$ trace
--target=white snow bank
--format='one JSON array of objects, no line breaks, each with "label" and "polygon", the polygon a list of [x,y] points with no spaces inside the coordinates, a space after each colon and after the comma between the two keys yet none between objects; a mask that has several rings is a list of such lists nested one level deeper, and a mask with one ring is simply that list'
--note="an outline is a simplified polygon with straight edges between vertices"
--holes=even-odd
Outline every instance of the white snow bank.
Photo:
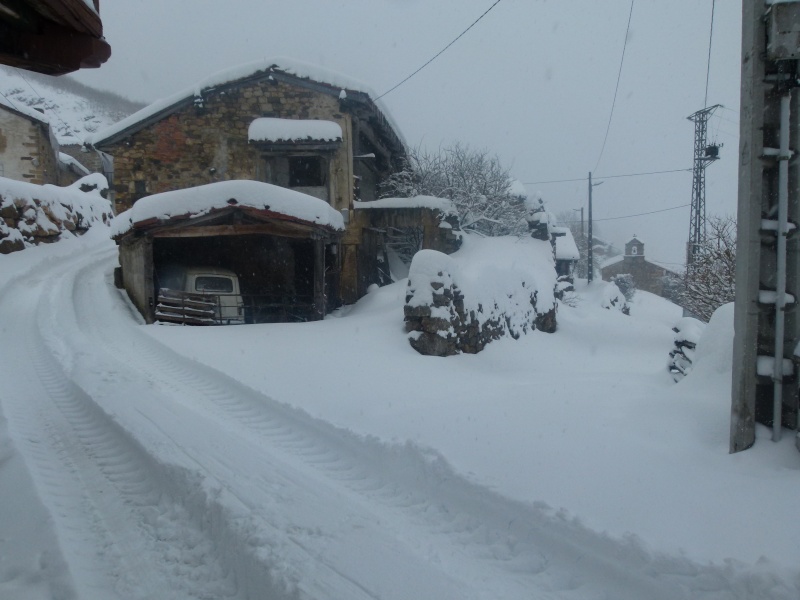
[{"label": "white snow bank", "polygon": [[508,193],[513,196],[516,196],[526,198],[528,197],[528,193],[526,187],[520,180],[514,179],[511,183],[508,189]]},{"label": "white snow bank", "polygon": [[253,141],[282,142],[309,141],[342,141],[342,130],[340,125],[336,122],[325,120],[284,119],[279,118],[256,118],[250,125],[248,129],[248,140]]},{"label": "white snow bank", "polygon": [[324,201],[296,191],[261,182],[244,180],[220,182],[148,196],[137,201],[132,208],[118,215],[113,221],[111,231],[112,238],[123,235],[132,229],[135,224],[154,219],[166,221],[179,216],[200,216],[215,210],[236,206],[242,206],[279,213],[298,220],[338,230],[344,230],[343,216]]},{"label": "white snow bank", "polygon": [[378,200],[366,202],[360,201],[353,202],[355,209],[395,209],[424,208],[438,210],[446,216],[457,216],[458,212],[452,200],[430,196],[420,195],[407,198],[385,198]]}]

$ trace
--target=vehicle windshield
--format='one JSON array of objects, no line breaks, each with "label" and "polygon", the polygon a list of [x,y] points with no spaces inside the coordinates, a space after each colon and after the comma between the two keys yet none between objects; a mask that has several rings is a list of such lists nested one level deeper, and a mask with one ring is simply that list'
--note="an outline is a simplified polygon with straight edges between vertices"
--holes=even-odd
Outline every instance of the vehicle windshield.
[{"label": "vehicle windshield", "polygon": [[233,293],[233,283],[230,278],[214,276],[201,276],[196,278],[195,283],[195,290],[201,292],[224,293]]}]

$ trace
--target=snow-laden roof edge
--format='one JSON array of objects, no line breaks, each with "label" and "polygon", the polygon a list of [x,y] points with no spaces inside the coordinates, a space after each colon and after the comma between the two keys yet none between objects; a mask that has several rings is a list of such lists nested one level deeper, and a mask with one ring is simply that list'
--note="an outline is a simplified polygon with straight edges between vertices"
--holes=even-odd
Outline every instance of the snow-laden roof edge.
[{"label": "snow-laden roof edge", "polygon": [[294,119],[263,117],[254,119],[248,127],[248,140],[259,142],[286,142],[309,141],[323,141],[330,142],[341,141],[343,138],[342,127],[334,121],[324,120]]},{"label": "snow-laden roof edge", "polygon": [[568,227],[552,227],[551,232],[556,235],[555,240],[555,255],[557,260],[580,260],[580,254],[578,248],[571,231]]},{"label": "snow-laden roof edge", "polygon": [[58,155],[59,160],[62,164],[75,167],[76,169],[84,175],[90,175],[92,172],[76,159],[70,155],[63,152],[59,152]]},{"label": "snow-laden roof edge", "polygon": [[22,116],[49,126],[50,122],[47,116],[37,110],[21,104],[11,102],[6,96],[0,96],[0,106],[17,113]]},{"label": "snow-laden roof edge", "polygon": [[153,103],[109,127],[86,138],[86,144],[96,146],[125,131],[145,121],[158,115],[193,97],[200,97],[204,93],[217,87],[235,82],[258,74],[273,71],[339,88],[346,91],[359,92],[367,95],[387,121],[402,144],[406,145],[399,128],[382,102],[375,100],[378,96],[370,87],[358,80],[341,73],[288,57],[280,56],[262,59],[220,71],[202,80],[191,87]]},{"label": "snow-laden roof edge", "polygon": [[339,231],[344,231],[344,223],[342,215],[322,200],[293,190],[262,182],[246,180],[233,180],[213,183],[201,186],[166,192],[145,197],[137,201],[132,208],[118,215],[112,223],[111,237],[116,238],[129,232],[138,224],[155,220],[165,222],[177,217],[188,216],[196,217],[217,210],[233,206],[254,208],[280,214],[302,222]]},{"label": "snow-laden roof edge", "polygon": [[457,216],[457,210],[454,203],[448,199],[421,195],[407,198],[386,198],[378,200],[365,202],[358,201],[354,202],[354,209],[402,209],[425,208],[441,211],[445,216]]}]

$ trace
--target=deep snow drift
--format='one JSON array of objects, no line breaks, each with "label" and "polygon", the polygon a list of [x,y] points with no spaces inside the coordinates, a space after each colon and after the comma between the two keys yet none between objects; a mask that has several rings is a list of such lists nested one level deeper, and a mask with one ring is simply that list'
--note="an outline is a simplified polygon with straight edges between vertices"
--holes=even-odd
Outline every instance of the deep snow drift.
[{"label": "deep snow drift", "polygon": [[559,330],[492,342],[483,353],[439,359],[417,355],[406,342],[402,321],[405,281],[380,289],[322,322],[205,328],[144,325],[112,283],[116,247],[93,230],[87,236],[0,257],[0,490],[0,598],[579,598],[797,598],[800,593],[800,524],[795,517],[800,488],[800,457],[789,434],[775,445],[764,428],[753,450],[728,455],[731,307],[719,310],[698,343],[693,372],[674,385],[666,368],[679,308],[640,291],[627,315],[601,308],[605,284],[577,285],[578,304],[558,308]]}]

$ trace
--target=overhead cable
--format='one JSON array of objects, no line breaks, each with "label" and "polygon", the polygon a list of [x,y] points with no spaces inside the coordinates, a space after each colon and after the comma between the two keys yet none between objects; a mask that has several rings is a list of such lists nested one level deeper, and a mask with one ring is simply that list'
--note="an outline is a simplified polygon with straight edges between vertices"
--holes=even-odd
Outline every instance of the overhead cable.
[{"label": "overhead cable", "polygon": [[[679,169],[656,171],[613,175],[598,177],[593,177],[594,181],[616,178],[621,178],[641,176],[661,174],[681,172],[689,172],[693,170],[690,168],[686,168],[684,169]],[[523,185],[533,185],[557,183],[561,183],[583,181],[587,181],[586,176],[581,178],[554,180],[530,182],[523,182]]]},{"label": "overhead cable", "polygon": [[382,98],[401,86],[430,64],[448,49],[471,29],[491,11],[502,0],[496,0],[484,13],[454,39],[449,43],[440,51],[415,71],[391,88],[376,98],[375,99],[376,101]]},{"label": "overhead cable", "polygon": [[631,0],[631,4],[621,58],[619,68],[612,105],[602,146],[594,170],[596,171],[602,158],[608,137],[614,112],[621,76],[624,61],[625,51],[627,46],[634,3],[634,0]]}]

